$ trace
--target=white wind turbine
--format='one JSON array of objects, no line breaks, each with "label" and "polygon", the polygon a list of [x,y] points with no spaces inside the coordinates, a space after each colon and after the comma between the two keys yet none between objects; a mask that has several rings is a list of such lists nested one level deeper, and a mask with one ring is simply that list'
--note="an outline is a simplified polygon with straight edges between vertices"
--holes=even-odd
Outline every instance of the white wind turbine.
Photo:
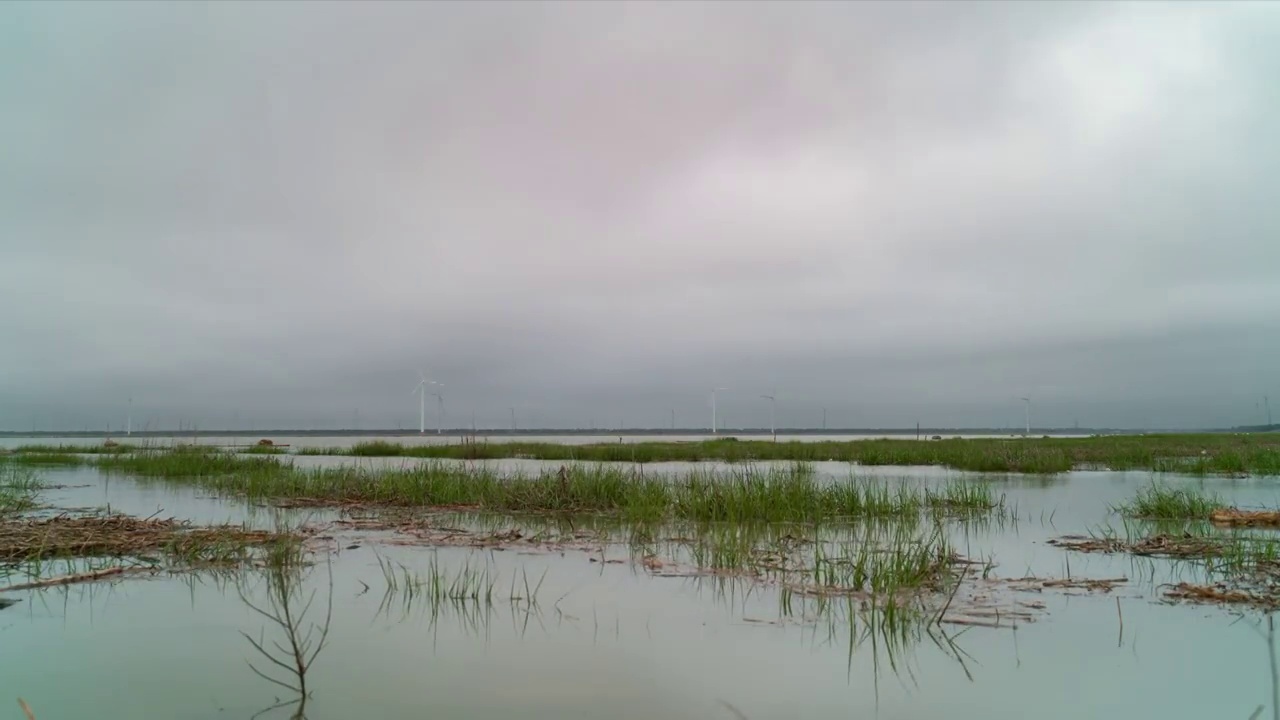
[{"label": "white wind turbine", "polygon": [[420,381],[409,394],[411,395],[417,393],[420,395],[420,434],[425,434],[425,398],[428,393],[427,386],[432,383],[425,378],[425,374],[420,371]]},{"label": "white wind turbine", "polygon": [[770,401],[770,422],[771,434],[776,441],[776,425],[775,421],[776,401],[776,390],[774,390],[772,394],[764,394],[760,396],[762,399],[766,399]]}]

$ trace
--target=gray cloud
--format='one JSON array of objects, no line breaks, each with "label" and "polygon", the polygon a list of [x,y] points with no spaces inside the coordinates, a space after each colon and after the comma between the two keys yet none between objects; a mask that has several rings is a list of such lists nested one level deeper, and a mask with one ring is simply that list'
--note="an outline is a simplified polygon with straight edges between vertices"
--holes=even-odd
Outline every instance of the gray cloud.
[{"label": "gray cloud", "polygon": [[1254,422],[1260,394],[1279,395],[1280,248],[1274,170],[1280,163],[1273,118],[1280,107],[1280,9],[1270,4],[563,3],[65,4],[0,5],[0,428],[118,424],[126,397],[155,422],[349,425],[358,407],[364,424],[416,424],[416,402],[406,394],[423,366],[445,383],[453,420],[505,426],[510,405],[545,425],[618,424],[706,424],[709,388],[729,384],[723,406],[729,423],[765,423],[761,393],[779,387],[783,422],[816,425],[824,405],[840,424],[1017,425],[1019,395],[1033,394],[1043,423],[1183,427]]}]

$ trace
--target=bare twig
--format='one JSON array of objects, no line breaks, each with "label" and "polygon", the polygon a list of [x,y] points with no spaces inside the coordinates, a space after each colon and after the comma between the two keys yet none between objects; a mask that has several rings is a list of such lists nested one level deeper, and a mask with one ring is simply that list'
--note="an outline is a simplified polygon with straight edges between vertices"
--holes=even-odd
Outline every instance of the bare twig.
[{"label": "bare twig", "polygon": [[237,586],[237,591],[245,605],[280,629],[284,637],[283,642],[273,640],[269,649],[263,635],[257,639],[242,631],[242,635],[256,652],[273,665],[292,677],[287,680],[272,676],[249,661],[247,666],[258,676],[276,685],[298,694],[299,716],[310,694],[306,680],[307,672],[326,644],[332,616],[333,578],[331,564],[329,568],[329,589],[326,616],[321,624],[312,624],[305,632],[302,628],[315,596],[314,591],[301,606],[297,607],[298,579],[295,568],[286,561],[271,566],[267,575],[267,607],[262,607],[249,600],[242,587]]},{"label": "bare twig", "polygon": [[953,600],[966,576],[968,569],[967,565],[963,567],[961,575],[957,580],[945,604],[934,619],[935,624],[941,625],[942,619],[951,606]]},{"label": "bare twig", "polygon": [[1119,620],[1119,638],[1117,647],[1121,647],[1123,643],[1123,633],[1124,629],[1123,624],[1123,618],[1121,608],[1120,598],[1118,596],[1115,598],[1116,602],[1117,612]]}]

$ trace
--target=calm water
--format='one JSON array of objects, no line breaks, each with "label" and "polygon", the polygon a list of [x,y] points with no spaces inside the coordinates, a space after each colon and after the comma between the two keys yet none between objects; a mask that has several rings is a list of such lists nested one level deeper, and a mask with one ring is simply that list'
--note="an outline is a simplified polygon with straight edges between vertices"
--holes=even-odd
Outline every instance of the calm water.
[{"label": "calm water", "polygon": [[[736,718],[727,702],[749,718],[1071,718],[1247,718],[1261,704],[1272,717],[1269,646],[1254,614],[1243,619],[1217,608],[1160,605],[1155,586],[1188,571],[1166,563],[1132,563],[1124,557],[1070,555],[1072,577],[1131,577],[1135,582],[1113,594],[1090,596],[1047,591],[1025,597],[1047,605],[1035,621],[1015,629],[949,628],[963,654],[964,664],[926,640],[890,656],[881,643],[851,642],[848,625],[781,623],[777,591],[682,578],[651,576],[629,563],[593,563],[585,552],[533,553],[378,546],[344,536],[329,565],[321,563],[306,578],[322,612],[333,574],[331,639],[307,678],[314,695],[305,710],[311,720],[347,718]],[[254,676],[245,660],[259,661],[240,632],[257,637],[265,626],[233,590],[210,579],[166,578],[14,593],[24,601],[0,613],[0,706],[21,695],[41,718],[249,718],[287,693]],[[1151,480],[1147,473],[1080,472],[1053,478],[995,478],[1018,521],[950,529],[962,553],[995,560],[1002,577],[1065,576],[1068,555],[1045,540],[1120,522],[1107,511]],[[82,469],[48,471],[48,481],[66,485],[45,498],[64,507],[105,507],[130,514],[187,517],[201,522],[242,521],[269,527],[281,512],[203,496],[198,491],[143,484]],[[451,568],[482,565],[506,580],[516,573],[545,577],[536,612],[499,600],[489,610],[437,608],[396,595],[384,606],[385,582],[374,552],[422,571],[433,558]],[[1280,485],[1272,481],[1165,478],[1165,482],[1211,487],[1241,506],[1280,504]],[[934,485],[965,475],[938,469],[859,469],[857,473]],[[817,468],[835,482],[849,476],[849,467],[822,463]],[[534,469],[536,461],[493,461],[501,469]],[[608,559],[627,558],[626,547],[610,547]],[[327,513],[306,512],[292,517],[325,521]],[[338,462],[331,458],[299,458],[299,463]],[[290,717],[287,708],[263,717]],[[648,470],[679,470],[673,463]]]}]

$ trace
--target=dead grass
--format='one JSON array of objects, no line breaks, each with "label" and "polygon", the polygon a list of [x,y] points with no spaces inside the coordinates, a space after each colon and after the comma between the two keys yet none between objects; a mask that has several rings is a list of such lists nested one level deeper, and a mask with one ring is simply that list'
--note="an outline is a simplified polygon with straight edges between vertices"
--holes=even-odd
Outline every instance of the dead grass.
[{"label": "dead grass", "polygon": [[1274,539],[1242,533],[1197,535],[1186,532],[1180,535],[1163,534],[1128,539],[1069,536],[1048,541],[1053,545],[1072,551],[1090,553],[1123,553],[1138,556],[1190,561],[1200,565],[1207,574],[1205,584],[1180,583],[1163,590],[1167,600],[1222,605],[1235,605],[1266,609],[1280,609],[1280,546]]},{"label": "dead grass", "polygon": [[200,564],[237,562],[244,559],[251,548],[296,540],[295,534],[249,529],[236,525],[198,526],[174,519],[142,519],[121,515],[72,516],[60,515],[48,518],[17,518],[0,521],[0,562],[27,562],[55,558],[117,557],[152,558],[161,555],[187,563]]},{"label": "dead grass", "polygon": [[1242,606],[1271,611],[1280,609],[1280,598],[1273,592],[1267,592],[1254,589],[1244,589],[1233,587],[1224,582],[1211,585],[1202,585],[1183,582],[1164,590],[1164,596],[1167,600],[1205,604]]},{"label": "dead grass", "polygon": [[1209,520],[1216,525],[1232,527],[1263,527],[1280,528],[1280,511],[1274,510],[1260,510],[1252,511],[1233,508],[1223,508],[1210,513]]},{"label": "dead grass", "polygon": [[1221,555],[1223,551],[1223,540],[1210,536],[1176,536],[1164,534],[1133,540],[1079,536],[1067,536],[1049,540],[1048,544],[1072,551],[1088,553],[1125,553],[1139,556],[1180,559],[1202,559]]}]

